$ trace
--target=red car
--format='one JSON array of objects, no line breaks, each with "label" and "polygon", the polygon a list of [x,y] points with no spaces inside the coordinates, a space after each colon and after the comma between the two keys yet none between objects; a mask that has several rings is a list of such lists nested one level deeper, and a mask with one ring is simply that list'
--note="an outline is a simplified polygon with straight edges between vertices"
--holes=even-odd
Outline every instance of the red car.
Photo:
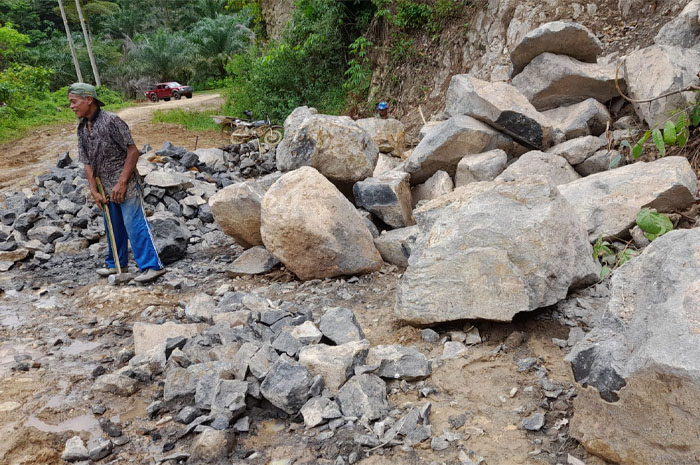
[{"label": "red car", "polygon": [[172,98],[178,100],[183,96],[188,98],[192,98],[193,90],[191,86],[185,86],[175,82],[165,82],[163,83],[159,83],[151,90],[146,91],[145,94],[146,98],[154,102],[156,102],[161,99],[168,101]]}]

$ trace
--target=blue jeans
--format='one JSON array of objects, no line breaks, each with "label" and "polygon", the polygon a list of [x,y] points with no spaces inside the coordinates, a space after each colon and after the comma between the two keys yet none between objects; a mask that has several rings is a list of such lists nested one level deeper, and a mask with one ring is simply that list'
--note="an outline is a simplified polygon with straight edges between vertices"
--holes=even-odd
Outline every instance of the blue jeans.
[{"label": "blue jeans", "polygon": [[[160,260],[156,249],[150,227],[143,210],[140,196],[134,196],[119,204],[110,201],[108,204],[120,265],[124,269],[128,263],[128,246],[127,239],[131,243],[132,251],[136,263],[141,271],[149,269],[162,269],[163,265]],[[107,237],[108,253],[105,263],[108,268],[116,268],[111,242]],[[107,224],[106,215],[103,214],[105,225],[105,231],[109,234]]]}]

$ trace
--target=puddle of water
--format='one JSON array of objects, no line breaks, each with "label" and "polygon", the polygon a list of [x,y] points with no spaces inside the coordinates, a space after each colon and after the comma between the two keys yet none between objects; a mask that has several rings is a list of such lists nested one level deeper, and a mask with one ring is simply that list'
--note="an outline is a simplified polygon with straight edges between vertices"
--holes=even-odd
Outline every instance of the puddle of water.
[{"label": "puddle of water", "polygon": [[61,352],[65,355],[77,355],[82,353],[96,348],[100,346],[100,343],[96,342],[90,342],[74,340],[70,346],[61,349]]},{"label": "puddle of water", "polygon": [[11,329],[15,329],[22,325],[27,318],[23,318],[19,312],[19,308],[15,307],[6,307],[2,306],[4,307],[0,307],[0,326],[6,326]]},{"label": "puddle of water", "polygon": [[98,422],[91,413],[70,419],[62,422],[57,425],[51,425],[44,422],[32,414],[23,426],[28,427],[33,427],[43,432],[52,433],[61,433],[70,431],[77,432],[89,432],[93,436],[100,436],[100,427]]},{"label": "puddle of water", "polygon": [[0,344],[0,378],[8,372],[15,363],[14,356],[21,354],[29,354],[35,361],[44,355],[33,349],[29,348],[24,344],[18,344],[7,343],[3,344]]},{"label": "puddle of water", "polygon": [[132,407],[124,413],[115,415],[110,420],[116,423],[123,423],[132,420],[136,418],[143,418],[147,417],[146,409],[148,405],[146,401],[141,399],[137,399],[132,403]]}]

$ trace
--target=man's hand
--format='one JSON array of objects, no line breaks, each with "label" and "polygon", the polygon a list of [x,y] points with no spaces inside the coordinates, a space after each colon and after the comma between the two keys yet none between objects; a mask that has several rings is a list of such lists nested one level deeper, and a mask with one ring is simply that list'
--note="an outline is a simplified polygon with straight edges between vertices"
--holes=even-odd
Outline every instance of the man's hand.
[{"label": "man's hand", "polygon": [[127,187],[127,183],[120,180],[115,186],[112,190],[112,201],[116,203],[121,203],[126,199]]},{"label": "man's hand", "polygon": [[103,205],[107,203],[107,200],[104,195],[100,194],[97,190],[91,190],[91,194],[93,198],[93,199],[100,209],[103,209]]}]

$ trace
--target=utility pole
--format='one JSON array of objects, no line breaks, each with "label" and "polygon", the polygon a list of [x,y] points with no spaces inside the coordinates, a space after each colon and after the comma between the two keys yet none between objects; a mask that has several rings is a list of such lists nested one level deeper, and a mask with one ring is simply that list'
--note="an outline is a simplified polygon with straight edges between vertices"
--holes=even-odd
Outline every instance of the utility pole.
[{"label": "utility pole", "polygon": [[58,0],[58,2],[64,25],[67,37],[68,42],[76,72],[78,82],[83,82],[83,80],[79,64],[77,57],[73,40],[71,35],[64,8],[62,2],[62,0]]},{"label": "utility pole", "polygon": [[91,43],[89,36],[88,36],[86,27],[80,4],[80,0],[75,0],[77,10],[81,26],[85,40],[87,50],[89,57],[95,80],[96,87],[100,88],[101,84],[100,79],[95,58],[92,52]]}]

